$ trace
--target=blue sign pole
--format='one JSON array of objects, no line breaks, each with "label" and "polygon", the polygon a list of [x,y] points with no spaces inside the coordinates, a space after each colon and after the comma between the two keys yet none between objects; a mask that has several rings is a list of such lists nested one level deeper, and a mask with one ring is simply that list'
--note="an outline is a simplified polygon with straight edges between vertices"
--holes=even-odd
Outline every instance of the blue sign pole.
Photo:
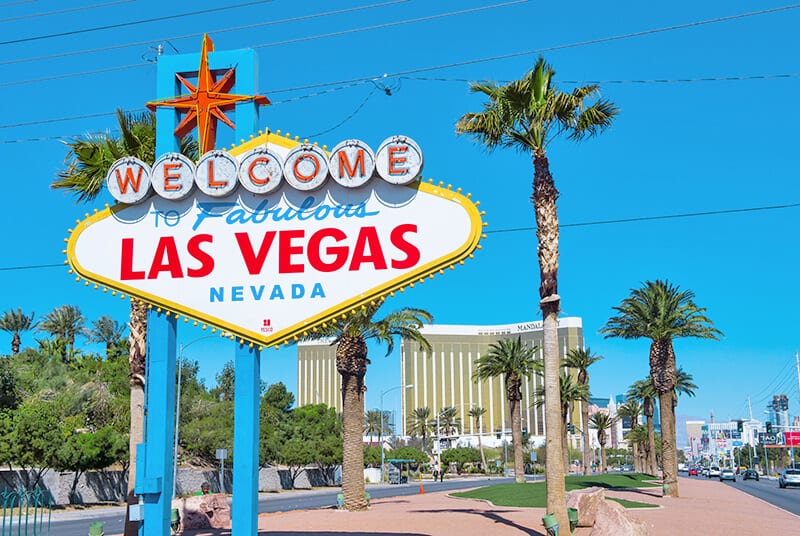
[{"label": "blue sign pole", "polygon": [[232,536],[251,536],[258,533],[258,501],[260,398],[260,351],[252,345],[239,343],[236,348],[235,357],[234,439],[232,526]]}]

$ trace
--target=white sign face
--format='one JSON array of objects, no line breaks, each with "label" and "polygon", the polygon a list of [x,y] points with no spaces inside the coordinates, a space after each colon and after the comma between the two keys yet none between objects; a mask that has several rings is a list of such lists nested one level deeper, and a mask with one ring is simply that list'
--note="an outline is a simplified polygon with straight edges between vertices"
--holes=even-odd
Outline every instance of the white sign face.
[{"label": "white sign face", "polygon": [[175,202],[155,195],[137,205],[119,205],[93,215],[75,227],[68,242],[68,257],[73,269],[84,278],[265,345],[281,343],[366,302],[405,287],[468,256],[477,247],[482,228],[478,208],[461,194],[423,182],[401,187],[377,179],[360,188],[346,188],[331,180],[312,192],[297,191],[285,183],[267,196],[241,188],[223,199],[196,192],[193,196]]}]

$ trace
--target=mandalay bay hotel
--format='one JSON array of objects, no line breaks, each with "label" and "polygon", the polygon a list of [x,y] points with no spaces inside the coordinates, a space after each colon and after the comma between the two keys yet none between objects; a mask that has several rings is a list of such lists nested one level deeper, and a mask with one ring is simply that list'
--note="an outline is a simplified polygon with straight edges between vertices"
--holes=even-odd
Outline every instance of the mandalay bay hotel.
[{"label": "mandalay bay hotel", "polygon": [[[537,346],[536,357],[540,358],[543,339],[542,321],[497,325],[455,325],[433,324],[424,326],[421,331],[432,346],[432,352],[426,352],[411,340],[401,340],[400,352],[399,384],[414,386],[403,391],[397,433],[406,436],[414,425],[414,409],[427,407],[434,422],[437,414],[444,408],[453,407],[461,424],[460,436],[470,443],[469,436],[482,435],[484,444],[492,445],[510,439],[510,422],[502,377],[476,383],[472,378],[476,360],[487,353],[490,345],[502,339],[520,337],[524,344]],[[324,403],[341,411],[340,378],[335,366],[335,348],[328,340],[298,343],[298,374],[297,405]],[[534,393],[543,386],[541,377],[534,375],[522,385],[522,426],[534,442],[544,439],[544,409],[537,405]],[[583,347],[582,319],[577,317],[563,317],[558,322],[559,357],[564,358],[570,349]],[[480,421],[480,430],[476,429],[474,420],[468,416],[471,407],[480,407],[487,410]],[[578,424],[580,411],[573,411],[573,422]]]}]

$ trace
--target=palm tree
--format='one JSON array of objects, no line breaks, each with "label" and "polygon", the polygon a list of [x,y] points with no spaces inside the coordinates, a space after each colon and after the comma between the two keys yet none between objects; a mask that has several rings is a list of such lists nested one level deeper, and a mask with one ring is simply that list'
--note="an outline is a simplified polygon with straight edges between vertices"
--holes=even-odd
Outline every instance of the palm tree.
[{"label": "palm tree", "polygon": [[690,374],[684,371],[682,367],[679,367],[676,372],[675,383],[675,387],[674,389],[675,395],[673,399],[673,407],[676,407],[678,402],[678,397],[681,393],[691,397],[695,397],[695,390],[699,388],[693,381],[693,376]]},{"label": "palm tree", "polygon": [[477,406],[472,406],[469,411],[469,416],[473,418],[477,434],[483,472],[487,472],[487,466],[485,454],[482,444],[481,425],[481,418],[487,413],[487,409]]},{"label": "palm tree", "polygon": [[631,431],[638,427],[638,423],[639,417],[642,413],[642,403],[637,399],[631,398],[617,408],[617,414],[619,417],[628,418],[631,423],[630,429],[626,437],[633,450],[633,458],[635,467],[635,471],[639,472],[643,468],[638,465],[639,460],[638,443],[632,441],[630,437]]},{"label": "palm tree", "polygon": [[26,332],[36,328],[37,324],[34,320],[35,313],[31,313],[30,316],[23,314],[21,307],[16,310],[5,311],[0,319],[0,329],[12,334],[12,344],[11,342],[12,355],[18,354],[21,346],[21,342],[20,333]]},{"label": "palm tree", "polygon": [[689,337],[718,340],[722,332],[713,327],[713,323],[705,314],[706,310],[697,306],[694,302],[695,294],[690,290],[684,291],[666,281],[646,281],[640,289],[631,289],[631,295],[614,309],[618,314],[610,319],[600,331],[608,337],[619,337],[627,339],[647,338],[651,340],[650,351],[650,374],[660,401],[664,496],[678,497],[676,436],[674,407],[675,397],[676,361],[672,342],[674,338]]},{"label": "palm tree", "polygon": [[413,418],[414,420],[411,426],[410,430],[412,434],[421,436],[424,448],[427,448],[427,435],[430,425],[430,416],[431,412],[428,406],[416,408],[413,412]]},{"label": "palm tree", "polygon": [[344,510],[358,511],[367,509],[363,471],[364,465],[362,442],[365,385],[364,380],[368,363],[366,340],[373,339],[387,344],[387,356],[393,351],[395,336],[412,340],[428,352],[432,348],[420,331],[423,324],[432,322],[432,315],[422,309],[405,308],[389,313],[381,321],[373,318],[384,301],[376,300],[353,310],[347,318],[336,323],[331,323],[310,336],[314,339],[332,337],[336,347],[336,367],[341,376],[343,435],[342,490],[344,497]]},{"label": "palm tree", "polygon": [[[561,418],[563,434],[562,439],[563,449],[562,454],[565,465],[565,467],[569,467],[569,443],[567,437],[567,426],[570,420],[570,409],[575,402],[588,402],[589,395],[588,386],[576,382],[568,372],[562,371],[560,375]],[[545,402],[545,390],[541,387],[534,390],[535,407],[541,407]]]},{"label": "palm tree", "polygon": [[85,319],[82,313],[78,307],[71,305],[62,305],[44,316],[37,329],[64,340],[67,345],[65,359],[71,359],[74,354],[74,347],[76,336],[85,336],[89,333],[85,325]]},{"label": "palm tree", "polygon": [[[121,110],[116,110],[117,121],[120,132],[119,137],[112,137],[110,133],[77,137],[66,143],[68,151],[66,168],[58,172],[57,179],[50,186],[55,189],[62,189],[74,194],[79,202],[90,202],[100,194],[105,186],[105,178],[109,169],[117,159],[126,156],[133,156],[149,165],[154,164],[156,139],[155,113],[127,114]],[[136,446],[142,441],[144,424],[144,392],[148,306],[144,301],[132,300],[129,319],[129,380],[131,389],[130,404],[130,420],[127,504],[131,506],[138,504],[138,498],[134,493],[136,469]],[[190,136],[180,139],[180,152],[193,159],[197,157],[198,145]],[[137,536],[139,524],[128,519],[126,513],[125,536]]]},{"label": "palm tree", "polygon": [[636,472],[648,472],[645,468],[647,464],[646,455],[646,447],[648,444],[648,432],[646,427],[639,425],[631,429],[626,436],[627,441],[633,446],[634,458],[634,464]]},{"label": "palm tree", "polygon": [[382,413],[378,410],[368,410],[364,416],[364,435],[369,435],[370,439],[370,446],[373,442],[373,435],[377,434],[380,439],[380,434],[382,427]]},{"label": "palm tree", "polygon": [[584,101],[597,95],[600,88],[596,85],[579,86],[570,93],[560,92],[552,82],[555,72],[540,56],[532,70],[521,79],[502,85],[491,83],[472,83],[471,90],[489,97],[482,112],[467,113],[457,121],[456,130],[458,134],[469,134],[490,151],[498,147],[509,147],[532,155],[534,170],[533,191],[532,198],[536,216],[540,278],[540,306],[543,315],[545,383],[547,398],[545,405],[546,447],[547,512],[555,514],[561,526],[568,526],[565,483],[565,469],[560,460],[562,434],[560,429],[559,362],[557,330],[557,318],[560,308],[557,282],[559,229],[556,201],[559,195],[550,171],[546,150],[551,141],[562,134],[575,141],[598,134],[610,125],[618,111],[611,101],[598,100],[588,107]]},{"label": "palm tree", "polygon": [[[589,387],[589,380],[588,367],[602,359],[604,357],[593,354],[588,347],[584,349],[578,348],[569,349],[563,365],[577,370],[577,379],[579,384],[586,386],[588,392]],[[589,415],[588,402],[588,398],[581,401],[581,420],[582,426],[581,435],[582,439],[583,461],[584,475],[591,475],[591,462],[592,450],[589,444],[588,426],[587,426]]]},{"label": "palm tree", "polygon": [[498,377],[504,378],[512,430],[512,441],[514,449],[514,456],[515,478],[518,483],[525,483],[521,421],[521,416],[522,382],[533,374],[535,369],[535,363],[534,354],[536,347],[523,344],[520,337],[516,339],[506,338],[490,345],[487,353],[476,360],[476,366],[473,376],[473,380],[487,380]]},{"label": "palm tree", "polygon": [[107,315],[104,315],[93,322],[93,326],[89,332],[89,342],[105,343],[106,358],[108,359],[113,348],[120,343],[127,327],[121,324]]},{"label": "palm tree", "polygon": [[606,456],[605,447],[607,439],[607,432],[615,423],[615,419],[606,413],[599,412],[591,416],[589,420],[590,424],[595,427],[597,431],[598,441],[600,445],[601,461],[601,473],[605,473],[607,471],[606,462]]},{"label": "palm tree", "polygon": [[438,415],[438,429],[440,434],[446,436],[450,436],[458,434],[461,426],[457,408],[452,406],[449,406],[442,408]]},{"label": "palm tree", "polygon": [[644,470],[649,474],[656,475],[658,471],[657,467],[656,458],[654,418],[654,401],[656,394],[654,390],[649,375],[647,379],[635,381],[630,387],[626,395],[628,400],[634,399],[641,401],[642,407],[642,414],[647,418],[647,441],[644,446],[645,464]]}]

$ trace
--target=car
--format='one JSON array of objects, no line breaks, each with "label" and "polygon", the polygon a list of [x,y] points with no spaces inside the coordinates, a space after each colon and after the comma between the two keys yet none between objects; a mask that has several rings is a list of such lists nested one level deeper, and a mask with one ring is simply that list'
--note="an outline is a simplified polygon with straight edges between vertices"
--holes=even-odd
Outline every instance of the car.
[{"label": "car", "polygon": [[785,488],[789,486],[800,486],[800,469],[785,469],[780,475],[778,479],[778,483],[780,488]]},{"label": "car", "polygon": [[729,480],[736,481],[736,474],[733,469],[725,468],[720,471],[719,476],[719,481]]},{"label": "car", "polygon": [[698,468],[693,466],[688,469],[688,475],[691,476],[698,476],[699,472]]},{"label": "car", "polygon": [[720,468],[717,466],[710,466],[708,474],[709,479],[710,478],[715,477],[719,477],[720,475]]},{"label": "car", "polygon": [[709,468],[707,467],[703,467],[701,471],[701,475],[707,477],[709,477]]},{"label": "car", "polygon": [[742,475],[743,480],[753,479],[757,481],[759,480],[759,476],[758,472],[752,469],[748,469],[743,472]]}]

